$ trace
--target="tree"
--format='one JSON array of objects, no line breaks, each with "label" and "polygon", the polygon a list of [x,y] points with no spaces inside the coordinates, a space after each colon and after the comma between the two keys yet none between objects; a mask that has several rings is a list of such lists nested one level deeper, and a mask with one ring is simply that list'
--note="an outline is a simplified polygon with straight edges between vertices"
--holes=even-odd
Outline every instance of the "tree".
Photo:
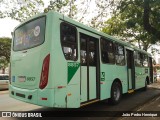
[{"label": "tree", "polygon": [[38,13],[43,11],[43,8],[44,4],[42,0],[9,0],[11,1],[0,0],[0,18],[9,17],[10,17],[21,22],[30,17]]},{"label": "tree", "polygon": [[[160,1],[158,0],[120,0],[117,5],[116,8],[115,12],[114,12],[115,14],[122,13],[123,13],[123,12],[128,10],[129,13],[131,10],[128,9],[128,6],[133,6],[135,9],[133,10],[132,10],[133,15],[135,15],[135,14],[134,10],[136,11],[138,9],[136,8],[141,9],[141,14],[137,14],[137,15],[140,19],[142,23],[141,26],[146,31],[151,35],[154,37],[154,42],[156,42],[160,40]],[[134,22],[135,24],[137,23],[135,22]]]},{"label": "tree", "polygon": [[160,1],[158,0],[144,0],[144,7],[143,5],[144,13],[143,18],[144,28],[148,33],[154,35],[156,39],[160,40]]},{"label": "tree", "polygon": [[2,69],[2,74],[5,74],[5,68],[8,67],[9,62],[5,59],[7,58],[3,56],[1,57],[0,58],[0,69]]},{"label": "tree", "polygon": [[[85,0],[77,1],[79,0],[51,0],[49,6],[43,11],[47,12],[51,10],[53,10],[61,13],[77,21],[85,24],[91,27],[98,29],[100,29],[104,22],[106,18],[110,13],[109,9],[111,4],[115,3],[112,1],[114,0],[101,0],[97,1]],[[92,6],[92,10],[91,7],[91,5],[94,5],[94,9]]]},{"label": "tree", "polygon": [[[104,22],[106,18],[110,13],[111,11],[110,12],[111,5],[114,6],[114,0],[93,0],[80,0],[82,1],[74,0],[50,0],[50,3],[47,8],[44,9],[43,7],[44,5],[43,0],[12,0],[8,1],[2,0],[0,2],[0,18],[9,17],[10,17],[17,20],[21,22],[30,17],[40,12],[47,12],[51,10],[57,11],[69,17],[96,29],[100,29]],[[94,5],[94,9],[93,7]]]},{"label": "tree", "polygon": [[3,73],[5,73],[5,69],[8,65],[10,61],[10,57],[11,45],[11,39],[9,38],[0,38],[0,69],[2,69]]},{"label": "tree", "polygon": [[138,43],[138,47],[141,49],[144,49],[146,52],[150,45],[155,43],[156,42],[155,38],[156,39],[152,34],[148,34],[148,33],[143,27],[143,18],[142,20],[143,14],[143,1],[141,0],[121,0],[117,6],[117,11],[115,11],[111,19],[110,19],[105,23],[106,25],[102,30],[102,31],[111,35],[113,35],[119,37],[123,40],[133,43]]}]

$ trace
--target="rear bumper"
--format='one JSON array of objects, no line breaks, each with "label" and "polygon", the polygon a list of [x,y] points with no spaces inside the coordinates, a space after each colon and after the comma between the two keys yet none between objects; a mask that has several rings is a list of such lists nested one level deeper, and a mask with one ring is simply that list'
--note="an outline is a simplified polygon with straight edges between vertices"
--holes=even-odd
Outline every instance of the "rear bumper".
[{"label": "rear bumper", "polygon": [[44,89],[46,90],[35,89],[31,90],[19,88],[17,87],[12,86],[14,85],[9,85],[9,93],[10,97],[17,99],[21,101],[23,101],[29,103],[38,105],[42,106],[53,107],[54,101],[54,89]]}]

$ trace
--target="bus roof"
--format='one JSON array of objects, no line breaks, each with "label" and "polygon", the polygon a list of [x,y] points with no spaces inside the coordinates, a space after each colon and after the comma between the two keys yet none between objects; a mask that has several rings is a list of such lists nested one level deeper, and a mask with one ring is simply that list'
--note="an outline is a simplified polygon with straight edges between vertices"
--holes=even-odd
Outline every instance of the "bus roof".
[{"label": "bus roof", "polygon": [[[78,27],[86,30],[93,33],[105,38],[112,40],[123,45],[138,51],[142,53],[146,54],[151,57],[151,56],[152,55],[147,52],[143,50],[138,48],[135,46],[131,44],[116,38],[112,36],[102,32],[96,30],[83,24],[76,21],[70,18],[63,15],[61,16],[63,16],[63,20]],[[59,14],[58,12],[57,14]]]},{"label": "bus roof", "polygon": [[143,50],[138,48],[135,46],[133,46],[133,45],[121,40],[114,37],[105,33],[98,31],[92,28],[87,26],[72,19],[68,17],[64,16],[64,15],[54,11],[50,11],[46,13],[41,13],[36,15],[32,17],[31,17],[25,21],[23,22],[14,29],[14,30],[16,29],[25,23],[30,21],[30,20],[34,19],[38,17],[40,17],[44,15],[50,14],[54,14],[54,15],[59,17],[59,19],[61,19],[63,21],[68,22],[68,23],[73,25],[79,28],[81,28],[85,30],[93,33],[100,36],[108,39],[123,45],[127,47],[131,48],[140,52],[146,54],[151,57],[151,56],[152,55],[147,52]]}]

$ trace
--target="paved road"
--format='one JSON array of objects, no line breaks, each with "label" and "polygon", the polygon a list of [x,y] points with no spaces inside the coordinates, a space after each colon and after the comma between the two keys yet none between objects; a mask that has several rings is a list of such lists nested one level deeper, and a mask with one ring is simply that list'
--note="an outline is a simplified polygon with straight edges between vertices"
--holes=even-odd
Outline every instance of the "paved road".
[{"label": "paved road", "polygon": [[29,111],[35,109],[42,108],[42,107],[26,103],[19,101],[9,97],[10,96],[6,93],[2,94],[0,94],[0,111]]},{"label": "paved road", "polygon": [[[119,111],[129,111],[134,109],[138,107],[139,106],[143,105],[144,103],[148,102],[152,99],[157,96],[160,96],[160,89],[150,88],[146,91],[136,91],[136,92],[131,94],[127,94],[123,95],[122,101],[118,105],[114,106],[109,105],[107,102],[100,102],[90,105],[84,107],[79,109],[78,110],[83,111],[117,111],[112,113],[116,114],[118,110]],[[56,109],[44,107],[34,105],[22,102],[9,97],[7,92],[5,93],[6,92],[1,93],[3,91],[0,91],[0,107],[0,111],[51,111],[53,112],[58,110],[59,111],[64,111],[64,109]],[[77,109],[67,109],[67,111],[77,110]],[[64,115],[59,112],[61,116],[65,116]],[[85,117],[87,120],[91,118]],[[101,119],[106,119],[106,117],[104,118],[101,117]],[[100,119],[98,118],[94,117],[94,119]],[[82,118],[75,118],[80,120]],[[4,119],[7,120],[12,120],[10,119]],[[68,120],[70,119],[69,117]],[[95,113],[97,112],[93,112]],[[20,119],[19,117],[18,119]]]},{"label": "paved road", "polygon": [[[139,115],[143,115],[143,113],[151,115],[149,114],[151,113],[153,116],[152,117],[121,117],[117,119],[119,120],[129,120],[127,119],[132,120],[143,120],[141,119],[146,120],[160,120],[160,117],[156,117],[154,117],[154,114],[156,116],[156,114],[159,114],[160,110],[160,96],[159,96],[155,98],[143,105],[136,109],[135,111],[139,112]],[[154,112],[150,112],[151,111],[152,111]]]}]

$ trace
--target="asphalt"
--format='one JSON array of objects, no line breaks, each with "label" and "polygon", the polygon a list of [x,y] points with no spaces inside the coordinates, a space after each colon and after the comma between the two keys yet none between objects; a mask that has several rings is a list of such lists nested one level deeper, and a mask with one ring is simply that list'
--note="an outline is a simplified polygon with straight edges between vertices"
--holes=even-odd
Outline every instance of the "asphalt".
[{"label": "asphalt", "polygon": [[[120,120],[160,120],[160,94],[158,95],[157,95],[152,99],[144,104],[140,106],[139,106],[132,110],[133,112],[134,113],[139,113],[140,117],[135,116],[133,117],[122,117],[117,119]],[[157,82],[154,83],[148,86],[149,88],[158,89],[160,90],[160,79],[158,79]],[[145,117],[142,115],[146,114],[148,116],[146,117],[145,115]],[[130,116],[131,114],[132,112],[130,112]]]},{"label": "asphalt", "polygon": [[[80,111],[85,111],[87,114],[87,111],[96,111],[93,113],[97,113],[98,115],[98,111],[104,111],[103,113],[111,111],[112,113],[116,115],[117,113],[125,111],[142,112],[146,112],[148,111],[152,113],[155,112],[160,112],[160,80],[156,81],[158,82],[152,84],[148,86],[148,90],[147,91],[143,91],[139,90],[131,94],[127,94],[123,95],[122,101],[118,105],[112,106],[105,101],[104,102],[100,102],[83,107],[78,109],[79,112]],[[160,118],[158,117],[119,117],[121,118],[113,117],[98,117],[96,114],[95,117],[76,117],[77,120],[85,119],[87,120],[91,119],[95,120],[99,120],[104,119],[102,120],[112,119],[133,120],[131,119],[136,120],[134,119],[141,120],[150,120],[154,119],[155,120],[159,120]],[[62,111],[62,113],[64,109],[56,109],[44,107],[36,109],[30,110],[30,111],[34,112],[35,111],[50,111],[54,113],[54,111]],[[1,93],[0,97],[3,97],[7,95],[8,93],[8,91],[1,91]],[[75,119],[74,117],[67,117],[69,118],[65,118],[66,119],[68,120]],[[77,109],[67,109],[68,111],[77,110]],[[60,120],[64,118],[58,118],[56,118],[54,119]],[[27,110],[23,107],[24,110],[21,111],[25,111]],[[18,120],[21,120],[21,118],[18,118]],[[60,112],[62,116],[64,115]],[[10,99],[9,96],[8,99]],[[17,119],[16,117],[15,120]],[[6,119],[9,120],[11,119]],[[0,119],[2,119],[1,117]]]}]

